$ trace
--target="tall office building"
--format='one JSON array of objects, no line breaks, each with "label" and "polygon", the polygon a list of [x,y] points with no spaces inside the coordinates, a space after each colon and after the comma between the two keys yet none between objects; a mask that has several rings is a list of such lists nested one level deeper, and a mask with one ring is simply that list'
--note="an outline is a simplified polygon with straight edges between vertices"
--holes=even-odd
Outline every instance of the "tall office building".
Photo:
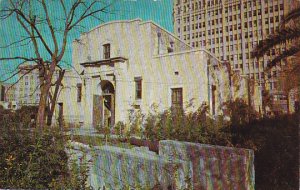
[{"label": "tall office building", "polygon": [[40,96],[39,77],[38,71],[36,70],[29,72],[32,67],[33,66],[25,62],[25,64],[19,66],[20,71],[18,75],[19,79],[18,83],[16,85],[17,92],[16,94],[16,98],[19,106],[34,106],[38,105]]},{"label": "tall office building", "polygon": [[[268,62],[285,49],[284,45],[278,46],[270,51],[261,59],[252,58],[251,54],[256,45],[270,34],[274,33],[278,28],[283,18],[297,2],[297,0],[174,0],[173,12],[174,16],[174,31],[177,36],[189,44],[194,47],[202,47],[208,50],[222,60],[226,60],[230,62],[232,68],[239,71],[241,75],[249,77],[254,83],[262,87],[256,89],[263,89],[265,88],[274,94],[274,99],[283,100],[282,94],[277,91],[278,82],[277,78],[280,68],[274,68],[268,73],[264,73],[264,68],[267,66]],[[262,101],[254,103],[257,110]]]}]

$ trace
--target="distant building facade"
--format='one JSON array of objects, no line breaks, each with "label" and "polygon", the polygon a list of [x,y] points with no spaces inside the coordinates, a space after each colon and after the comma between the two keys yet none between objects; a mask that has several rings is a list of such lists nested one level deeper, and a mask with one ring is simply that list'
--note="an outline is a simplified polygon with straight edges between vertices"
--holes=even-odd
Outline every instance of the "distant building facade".
[{"label": "distant building facade", "polygon": [[38,105],[40,96],[40,85],[38,70],[34,70],[30,71],[31,68],[32,70],[33,65],[32,65],[28,63],[18,66],[20,71],[18,75],[18,80],[19,80],[16,84],[16,99],[19,106],[34,106]]},{"label": "distant building facade", "polygon": [[0,105],[1,105],[6,109],[14,109],[14,110],[18,108],[17,106],[16,99],[16,86],[12,84],[5,83],[1,83],[0,86]]},{"label": "distant building facade", "polygon": [[[193,47],[202,47],[214,54],[221,60],[225,60],[229,61],[233,70],[239,71],[240,75],[249,80],[256,86],[251,93],[252,98],[251,103],[257,110],[261,110],[262,98],[263,91],[268,90],[274,97],[274,101],[281,110],[287,110],[287,100],[282,91],[278,91],[279,82],[277,77],[280,71],[280,67],[275,67],[269,72],[265,74],[264,69],[270,60],[280,53],[285,51],[286,45],[278,46],[270,51],[262,58],[258,60],[252,57],[251,53],[259,42],[277,30],[284,17],[299,1],[295,0],[174,0],[174,8],[173,12],[174,16],[174,29],[175,35]],[[281,66],[284,66],[284,61]]]},{"label": "distant building facade", "polygon": [[[63,81],[64,88],[61,98],[62,105],[72,105],[72,108],[67,107],[79,120],[65,122],[82,122],[86,126],[113,125],[119,121],[128,122],[130,115],[137,111],[147,114],[151,112],[151,106],[155,104],[159,112],[174,107],[179,107],[189,111],[195,111],[204,103],[209,106],[211,115],[222,114],[222,103],[230,98],[229,76],[227,70],[219,60],[203,49],[194,49],[173,35],[152,22],[143,22],[139,19],[130,21],[117,21],[104,24],[97,27],[86,33],[82,34],[80,38],[73,41],[73,65],[79,74],[72,81],[69,89],[65,86],[68,81]],[[71,118],[70,113],[64,110],[64,118]]]}]

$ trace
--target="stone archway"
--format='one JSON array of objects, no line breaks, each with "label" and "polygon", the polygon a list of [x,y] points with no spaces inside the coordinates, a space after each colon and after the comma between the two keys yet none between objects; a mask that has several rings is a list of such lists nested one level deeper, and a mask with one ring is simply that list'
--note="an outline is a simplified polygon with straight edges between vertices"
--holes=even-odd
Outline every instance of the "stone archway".
[{"label": "stone archway", "polygon": [[102,91],[101,95],[94,95],[93,100],[93,123],[94,127],[98,126],[99,127],[104,127],[113,126],[115,123],[115,90],[113,85],[110,81],[106,80],[102,80],[99,85],[100,85]]}]

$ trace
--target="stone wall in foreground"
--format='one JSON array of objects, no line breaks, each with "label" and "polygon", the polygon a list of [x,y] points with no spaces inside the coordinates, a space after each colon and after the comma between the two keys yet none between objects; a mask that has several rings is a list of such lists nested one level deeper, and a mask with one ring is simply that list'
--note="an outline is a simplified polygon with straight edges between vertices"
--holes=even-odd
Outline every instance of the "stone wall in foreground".
[{"label": "stone wall in foreground", "polygon": [[111,146],[98,146],[92,147],[76,142],[71,142],[68,152],[72,157],[78,160],[84,158],[89,164],[89,178],[88,183],[95,189],[121,189],[165,189],[193,189],[197,190],[218,189],[222,190],[225,189],[250,190],[254,189],[254,156],[252,150],[240,149],[225,147],[183,142],[165,140],[159,142],[159,155],[144,148],[137,147],[130,149]]},{"label": "stone wall in foreground", "polygon": [[194,143],[173,141],[169,140],[165,140],[159,142],[159,153],[160,155],[169,159],[178,159],[184,161],[184,163],[190,166],[192,171],[192,180],[193,188],[198,190],[206,189],[221,190],[225,189],[250,190],[254,189],[254,184],[255,180],[254,173],[254,154],[252,150],[227,147],[210,145]]}]

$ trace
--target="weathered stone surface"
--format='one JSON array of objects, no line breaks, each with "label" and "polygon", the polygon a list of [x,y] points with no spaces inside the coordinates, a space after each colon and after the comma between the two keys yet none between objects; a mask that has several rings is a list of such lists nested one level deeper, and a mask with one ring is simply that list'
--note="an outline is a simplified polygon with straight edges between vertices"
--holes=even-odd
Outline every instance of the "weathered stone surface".
[{"label": "weathered stone surface", "polygon": [[75,159],[77,156],[79,160],[84,153],[86,161],[90,161],[89,184],[96,189],[104,187],[107,189],[123,189],[127,188],[138,189],[151,189],[159,184],[163,189],[167,189],[173,186],[173,189],[183,189],[186,185],[183,177],[189,173],[184,167],[184,161],[178,160],[173,160],[171,161],[165,158],[145,149],[141,150],[140,148],[128,149],[110,146],[93,147],[93,148],[82,144],[72,142],[72,148],[68,150],[70,155],[71,153]]},{"label": "weathered stone surface", "polygon": [[158,186],[163,189],[178,189],[213,190],[217,189],[224,190],[254,190],[254,155],[252,150],[234,148],[201,144],[166,140],[159,142],[159,155],[151,151],[147,148],[139,147],[128,149],[111,146],[97,146],[93,147],[75,142],[70,142],[71,146],[68,150],[68,153],[78,160],[84,155],[85,160],[89,162],[90,171],[89,172],[89,183],[93,188],[98,189],[105,186],[108,189],[151,189]]},{"label": "weathered stone surface", "polygon": [[235,189],[239,190],[241,189],[250,190],[254,189],[254,154],[252,150],[218,146],[184,142],[167,140],[163,141],[160,141],[159,148],[159,152],[161,156],[171,159],[177,159],[185,161],[185,163],[191,167],[193,172],[192,181],[194,189]]}]

